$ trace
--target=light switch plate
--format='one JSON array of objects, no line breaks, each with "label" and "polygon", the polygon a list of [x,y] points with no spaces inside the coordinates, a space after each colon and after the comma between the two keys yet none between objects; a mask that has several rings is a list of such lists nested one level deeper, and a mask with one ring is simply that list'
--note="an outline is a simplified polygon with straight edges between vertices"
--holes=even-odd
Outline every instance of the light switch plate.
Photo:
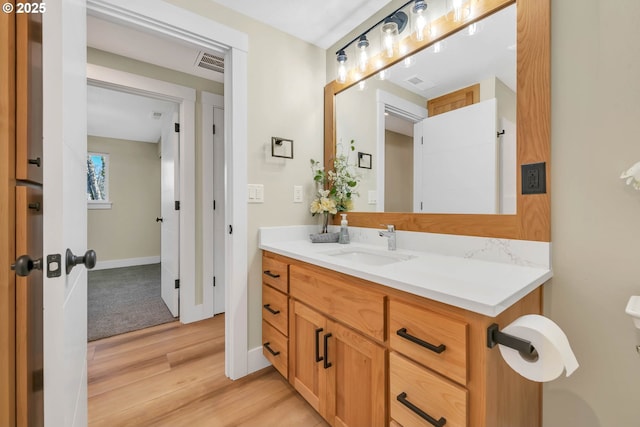
[{"label": "light switch plate", "polygon": [[300,185],[294,185],[293,190],[293,202],[296,203],[302,203],[303,201],[303,187]]},{"label": "light switch plate", "polygon": [[264,203],[264,184],[248,184],[248,203]]},{"label": "light switch plate", "polygon": [[374,190],[369,190],[368,193],[368,203],[369,205],[373,205],[377,204],[377,192]]}]

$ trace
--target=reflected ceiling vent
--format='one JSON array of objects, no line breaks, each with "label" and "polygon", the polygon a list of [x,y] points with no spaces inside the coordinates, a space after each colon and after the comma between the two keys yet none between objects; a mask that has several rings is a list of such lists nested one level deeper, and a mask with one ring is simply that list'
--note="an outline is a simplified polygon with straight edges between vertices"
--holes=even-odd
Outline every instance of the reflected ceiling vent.
[{"label": "reflected ceiling vent", "polygon": [[224,73],[224,59],[223,57],[204,52],[199,52],[196,62],[197,67],[203,68],[220,73]]},{"label": "reflected ceiling vent", "polygon": [[419,89],[420,90],[426,90],[436,86],[432,82],[426,81],[416,75],[415,75],[405,79],[406,83]]}]

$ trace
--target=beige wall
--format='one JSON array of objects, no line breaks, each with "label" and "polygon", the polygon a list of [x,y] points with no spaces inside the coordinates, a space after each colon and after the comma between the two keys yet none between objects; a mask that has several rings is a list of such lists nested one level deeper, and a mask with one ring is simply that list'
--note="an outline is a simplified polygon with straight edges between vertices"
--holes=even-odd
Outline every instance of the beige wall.
[{"label": "beige wall", "polygon": [[[323,87],[325,83],[325,51],[319,48],[207,0],[169,0],[168,2],[189,10],[246,33],[249,39],[248,66],[248,182],[254,184],[264,184],[264,204],[248,204],[248,278],[249,348],[261,346],[261,252],[258,248],[258,227],[263,226],[302,224],[319,224],[319,217],[312,217],[308,210],[314,188],[309,159],[322,159],[323,123]],[[294,159],[273,159],[270,154],[270,142],[272,136],[294,139]],[[303,185],[304,203],[293,203],[293,185]]]},{"label": "beige wall", "polygon": [[545,288],[545,313],[559,324],[568,335],[581,366],[570,378],[562,378],[544,386],[544,427],[578,426],[585,427],[636,426],[640,424],[640,395],[638,389],[640,374],[640,357],[634,347],[640,343],[640,334],[624,311],[629,296],[640,294],[640,193],[628,187],[618,178],[621,172],[640,159],[640,140],[638,129],[640,114],[640,25],[640,3],[636,0],[590,0],[552,1],[552,228],[554,277]]},{"label": "beige wall", "polygon": [[413,171],[414,157],[413,152],[414,148],[413,143],[413,138],[408,136],[387,130],[385,134],[385,204],[384,208],[385,212],[409,212],[413,211]]},{"label": "beige wall", "polygon": [[160,160],[157,154],[157,144],[143,142],[88,136],[88,151],[109,154],[109,197],[112,204],[111,209],[88,209],[88,247],[94,249],[98,255],[98,260],[103,261],[160,256],[160,229],[155,219],[160,213]]}]

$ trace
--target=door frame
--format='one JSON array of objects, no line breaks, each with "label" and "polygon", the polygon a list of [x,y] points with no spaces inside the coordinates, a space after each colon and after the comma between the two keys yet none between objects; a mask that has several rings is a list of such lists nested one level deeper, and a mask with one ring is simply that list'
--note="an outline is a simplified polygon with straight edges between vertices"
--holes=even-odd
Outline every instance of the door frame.
[{"label": "door frame", "polygon": [[181,322],[188,323],[200,319],[195,300],[195,180],[193,173],[189,174],[195,170],[195,109],[196,93],[195,89],[190,88],[92,64],[87,64],[87,83],[93,86],[174,102],[179,105],[180,142],[179,175],[180,214],[179,219],[179,277],[183,285],[180,290],[181,295],[179,312]]},{"label": "door frame", "polygon": [[[248,359],[247,243],[247,208],[246,204],[247,170],[247,64],[248,38],[246,34],[181,8],[162,2],[154,3],[153,7],[128,0],[87,0],[87,13],[118,24],[132,27],[161,37],[170,38],[202,49],[225,54],[224,88],[225,130],[225,221],[225,246],[224,261],[226,277],[225,303],[227,310],[225,317],[225,375],[234,380],[249,374]],[[189,182],[181,182],[181,186],[195,186],[195,175],[189,177]],[[195,244],[185,250],[195,255]]]},{"label": "door frame", "polygon": [[[377,195],[376,212],[384,212],[385,176],[385,132],[386,128],[385,123],[385,112],[390,109],[395,115],[415,124],[428,116],[427,109],[413,103],[407,100],[385,91],[378,89],[376,92],[376,129],[377,170],[376,178],[377,182]],[[419,143],[421,135],[417,135],[414,130],[414,158],[415,152],[419,147]],[[415,177],[416,173],[415,164],[414,165],[414,189],[416,180]]]}]

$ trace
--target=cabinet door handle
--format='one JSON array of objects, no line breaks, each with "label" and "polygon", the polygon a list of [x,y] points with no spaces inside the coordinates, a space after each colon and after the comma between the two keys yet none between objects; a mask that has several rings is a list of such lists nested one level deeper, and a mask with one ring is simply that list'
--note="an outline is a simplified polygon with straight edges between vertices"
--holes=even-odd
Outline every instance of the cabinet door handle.
[{"label": "cabinet door handle", "polygon": [[278,278],[281,276],[278,274],[273,273],[269,270],[267,270],[263,272],[264,274],[269,276],[273,278]]},{"label": "cabinet door handle", "polygon": [[[319,339],[320,334],[323,330],[323,328],[317,328],[315,331],[315,358],[316,362],[320,362],[321,361],[325,359],[320,355],[319,345],[320,337]],[[326,343],[325,346],[326,348]]]},{"label": "cabinet door handle", "polygon": [[280,312],[280,310],[275,310],[271,308],[270,304],[265,304],[263,307],[272,314],[275,315],[279,314]]},{"label": "cabinet door handle", "polygon": [[324,335],[324,369],[329,369],[332,365],[333,364],[328,361],[328,341],[331,336],[332,338],[332,333],[329,333]]},{"label": "cabinet door handle", "polygon": [[397,335],[398,335],[410,341],[428,349],[434,352],[439,354],[445,351],[446,347],[443,343],[437,346],[422,340],[421,339],[411,335],[408,333],[406,328],[402,328],[397,331]]},{"label": "cabinet door handle", "polygon": [[280,351],[274,351],[270,346],[270,342],[267,342],[263,344],[264,348],[265,348],[274,356],[278,356],[280,353]]},{"label": "cabinet door handle", "polygon": [[403,405],[409,409],[417,415],[431,424],[436,427],[442,427],[446,424],[446,420],[443,416],[438,420],[435,419],[418,407],[413,404],[407,400],[407,396],[406,392],[403,392],[397,396],[397,400]]}]

